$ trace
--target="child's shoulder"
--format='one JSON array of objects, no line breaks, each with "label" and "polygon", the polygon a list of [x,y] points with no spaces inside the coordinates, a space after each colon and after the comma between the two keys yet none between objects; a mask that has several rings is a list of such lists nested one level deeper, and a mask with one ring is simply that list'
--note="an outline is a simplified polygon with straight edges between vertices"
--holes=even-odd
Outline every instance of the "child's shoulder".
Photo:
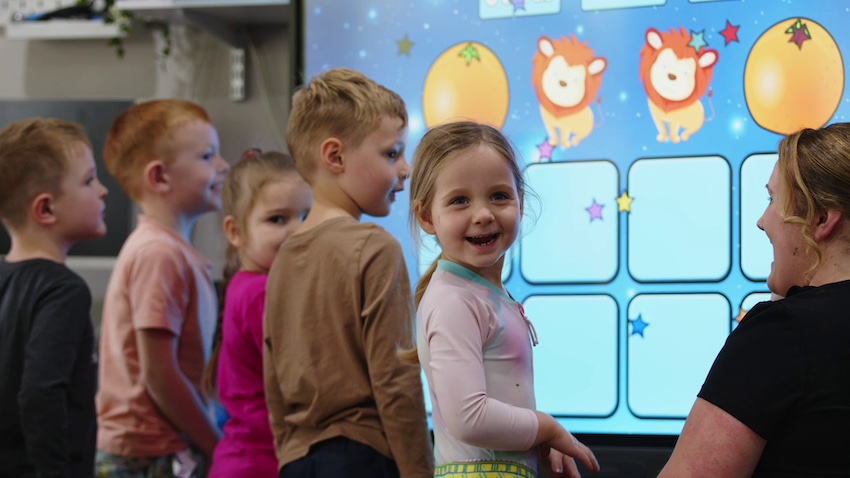
[{"label": "child's shoulder", "polygon": [[50,291],[61,291],[61,294],[50,294],[54,297],[77,296],[90,300],[90,290],[86,282],[74,271],[65,264],[46,259],[30,259],[17,262],[8,262],[0,259],[0,286],[8,296],[21,295],[31,296],[35,294],[50,293]]},{"label": "child's shoulder", "polygon": [[193,262],[208,262],[207,258],[192,245],[175,232],[150,220],[140,216],[138,225],[128,237],[119,253],[119,260],[136,259],[148,262],[160,259],[166,259]]},{"label": "child's shoulder", "polygon": [[475,297],[481,295],[475,291],[476,284],[464,278],[445,270],[435,270],[428,285],[428,291],[435,291],[439,290],[441,293],[457,295],[464,297]]},{"label": "child's shoulder", "polygon": [[67,280],[84,282],[80,276],[65,264],[47,259],[35,258],[37,259],[29,259],[18,262],[8,262],[4,259],[0,260],[0,273],[5,276],[14,276],[30,278],[35,277],[43,277],[47,279],[58,280]]},{"label": "child's shoulder", "polygon": [[420,304],[420,308],[449,308],[466,307],[474,309],[490,309],[502,307],[507,298],[503,295],[495,292],[492,287],[458,274],[454,269],[438,269],[433,274]]},{"label": "child's shoulder", "polygon": [[349,245],[359,244],[366,240],[378,247],[400,247],[398,240],[385,229],[376,223],[368,222],[360,222],[352,218],[335,218],[330,219],[301,235],[297,234],[293,238],[299,237],[303,240],[310,241],[321,238],[329,242],[340,242]]},{"label": "child's shoulder", "polygon": [[264,297],[268,278],[268,275],[256,272],[242,271],[238,271],[230,280],[227,286],[226,295],[226,301],[232,303],[235,301],[242,303],[252,303],[255,299]]}]

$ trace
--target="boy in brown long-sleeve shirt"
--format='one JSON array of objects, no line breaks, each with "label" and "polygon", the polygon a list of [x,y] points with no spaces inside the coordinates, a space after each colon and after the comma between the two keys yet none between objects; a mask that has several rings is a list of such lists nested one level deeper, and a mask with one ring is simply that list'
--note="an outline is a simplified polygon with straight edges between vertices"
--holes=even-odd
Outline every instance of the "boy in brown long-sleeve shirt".
[{"label": "boy in brown long-sleeve shirt", "polygon": [[264,358],[266,394],[282,477],[433,477],[433,458],[427,426],[419,367],[399,361],[397,349],[410,346],[410,331],[413,314],[410,284],[400,245],[387,231],[372,223],[359,223],[361,215],[386,216],[410,171],[404,155],[407,115],[404,103],[399,96],[352,69],[333,69],[313,78],[309,84],[294,95],[286,137],[298,170],[314,189],[314,204],[301,229],[282,246],[269,274],[264,330]]}]

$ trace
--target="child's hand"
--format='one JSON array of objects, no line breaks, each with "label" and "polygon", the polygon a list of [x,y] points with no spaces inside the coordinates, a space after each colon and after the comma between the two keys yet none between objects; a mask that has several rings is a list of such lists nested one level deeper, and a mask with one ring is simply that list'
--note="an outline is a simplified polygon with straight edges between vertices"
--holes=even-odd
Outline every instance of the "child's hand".
[{"label": "child's hand", "polygon": [[556,477],[581,478],[573,458],[546,446],[540,446],[540,461],[548,466],[551,476]]},{"label": "child's hand", "polygon": [[[551,448],[549,455],[549,463],[553,465],[553,470],[557,470],[558,463],[553,463],[552,454],[556,451],[565,456],[560,459],[561,470],[570,470],[565,465],[567,457],[571,457],[580,460],[588,470],[595,473],[599,471],[600,467],[593,452],[585,445],[578,440],[550,415],[537,411],[539,424],[537,444]],[[566,475],[578,477],[579,475],[575,467],[576,463],[572,462],[572,469],[575,470],[575,475]]]}]

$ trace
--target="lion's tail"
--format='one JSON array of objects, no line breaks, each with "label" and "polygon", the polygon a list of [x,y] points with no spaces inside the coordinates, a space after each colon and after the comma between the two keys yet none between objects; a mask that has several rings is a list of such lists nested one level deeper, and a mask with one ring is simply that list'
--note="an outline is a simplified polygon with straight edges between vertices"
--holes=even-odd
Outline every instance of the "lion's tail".
[{"label": "lion's tail", "polygon": [[599,96],[596,101],[596,106],[599,118],[600,118],[600,123],[596,124],[594,124],[594,129],[601,127],[605,123],[605,119],[604,114],[601,107],[602,98]]},{"label": "lion's tail", "polygon": [[708,103],[711,111],[711,115],[704,121],[708,122],[713,121],[716,115],[716,113],[715,108],[714,108],[712,99],[713,97],[713,91],[710,87],[707,94],[708,98]]}]

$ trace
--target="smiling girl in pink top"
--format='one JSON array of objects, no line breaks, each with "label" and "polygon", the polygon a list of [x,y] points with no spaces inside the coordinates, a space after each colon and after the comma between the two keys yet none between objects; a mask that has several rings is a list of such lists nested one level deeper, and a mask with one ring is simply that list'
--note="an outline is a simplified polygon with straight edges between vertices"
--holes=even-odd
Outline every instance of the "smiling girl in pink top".
[{"label": "smiling girl in pink top", "polygon": [[443,252],[421,279],[416,289],[418,357],[428,381],[433,405],[436,475],[442,477],[487,476],[498,470],[500,477],[536,477],[539,451],[556,475],[579,476],[573,456],[594,472],[599,469],[594,455],[551,416],[536,410],[533,379],[532,344],[537,342],[536,334],[520,303],[512,298],[501,281],[505,254],[518,236],[523,209],[524,182],[510,142],[496,129],[469,121],[442,125],[427,132],[414,154],[411,184],[411,220],[417,222],[424,232],[436,236]]}]

